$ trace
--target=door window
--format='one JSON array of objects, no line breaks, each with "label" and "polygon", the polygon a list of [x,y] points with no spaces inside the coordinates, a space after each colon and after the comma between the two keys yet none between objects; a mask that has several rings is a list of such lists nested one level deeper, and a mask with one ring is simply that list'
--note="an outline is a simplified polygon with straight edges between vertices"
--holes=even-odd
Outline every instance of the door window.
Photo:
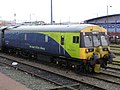
[{"label": "door window", "polygon": [[64,36],[61,36],[61,45],[64,45]]}]

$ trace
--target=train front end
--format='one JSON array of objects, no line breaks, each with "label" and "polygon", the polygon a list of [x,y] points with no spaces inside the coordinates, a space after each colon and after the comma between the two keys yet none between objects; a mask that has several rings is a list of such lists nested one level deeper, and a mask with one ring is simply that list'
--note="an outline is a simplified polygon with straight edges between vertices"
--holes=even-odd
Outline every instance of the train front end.
[{"label": "train front end", "polygon": [[81,30],[80,35],[81,39],[80,44],[81,49],[80,47],[80,59],[83,59],[84,63],[85,61],[85,66],[87,71],[92,72],[90,71],[99,72],[100,70],[100,68],[104,68],[106,69],[108,63],[112,63],[113,59],[115,56],[114,54],[110,52],[110,48],[107,34],[107,30],[101,27],[97,26],[91,26],[89,27],[88,27],[83,30]]}]

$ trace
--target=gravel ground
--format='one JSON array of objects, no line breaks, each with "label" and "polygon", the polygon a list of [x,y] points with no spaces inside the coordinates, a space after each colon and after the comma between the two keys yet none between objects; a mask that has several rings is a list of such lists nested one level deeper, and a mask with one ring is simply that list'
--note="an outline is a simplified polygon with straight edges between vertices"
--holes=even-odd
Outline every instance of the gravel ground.
[{"label": "gravel ground", "polygon": [[32,76],[31,75],[24,72],[18,71],[20,70],[15,70],[14,68],[3,66],[5,65],[0,65],[0,72],[1,72],[9,76],[13,79],[23,84],[27,87],[32,89],[33,90],[48,90],[48,88],[52,88],[56,86],[56,85],[53,84],[39,78]]},{"label": "gravel ground", "polygon": [[[49,90],[49,88],[51,88],[58,87],[52,83],[46,81],[42,79],[32,76],[31,75],[26,73],[27,72],[24,72],[17,70],[14,68],[6,66],[0,64],[0,72],[4,73],[5,74],[15,80],[23,84],[27,87],[32,89],[33,90]],[[80,85],[80,89],[78,90],[98,90],[93,87],[91,87],[81,84]]]}]

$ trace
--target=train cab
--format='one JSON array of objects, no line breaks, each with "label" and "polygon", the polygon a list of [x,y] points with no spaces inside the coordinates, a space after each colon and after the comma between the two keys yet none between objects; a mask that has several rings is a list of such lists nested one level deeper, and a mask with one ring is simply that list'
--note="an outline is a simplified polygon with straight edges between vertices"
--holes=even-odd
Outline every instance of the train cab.
[{"label": "train cab", "polygon": [[80,51],[80,59],[84,59],[85,62],[87,62],[86,66],[87,64],[89,68],[88,69],[94,68],[95,73],[96,72],[99,72],[100,68],[106,68],[107,64],[108,63],[112,63],[112,59],[115,57],[113,53],[110,52],[109,40],[107,34],[107,30],[103,28],[96,26],[91,26],[93,27],[89,27],[84,30],[82,30],[80,34],[81,38]]}]

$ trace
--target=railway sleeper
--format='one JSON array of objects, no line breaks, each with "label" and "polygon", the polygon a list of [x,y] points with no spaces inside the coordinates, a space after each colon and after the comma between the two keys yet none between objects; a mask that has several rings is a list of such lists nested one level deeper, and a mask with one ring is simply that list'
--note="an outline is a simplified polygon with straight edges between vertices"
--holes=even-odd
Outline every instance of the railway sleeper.
[{"label": "railway sleeper", "polygon": [[77,84],[70,85],[66,85],[55,87],[48,90],[80,90],[80,84],[79,83]]}]

